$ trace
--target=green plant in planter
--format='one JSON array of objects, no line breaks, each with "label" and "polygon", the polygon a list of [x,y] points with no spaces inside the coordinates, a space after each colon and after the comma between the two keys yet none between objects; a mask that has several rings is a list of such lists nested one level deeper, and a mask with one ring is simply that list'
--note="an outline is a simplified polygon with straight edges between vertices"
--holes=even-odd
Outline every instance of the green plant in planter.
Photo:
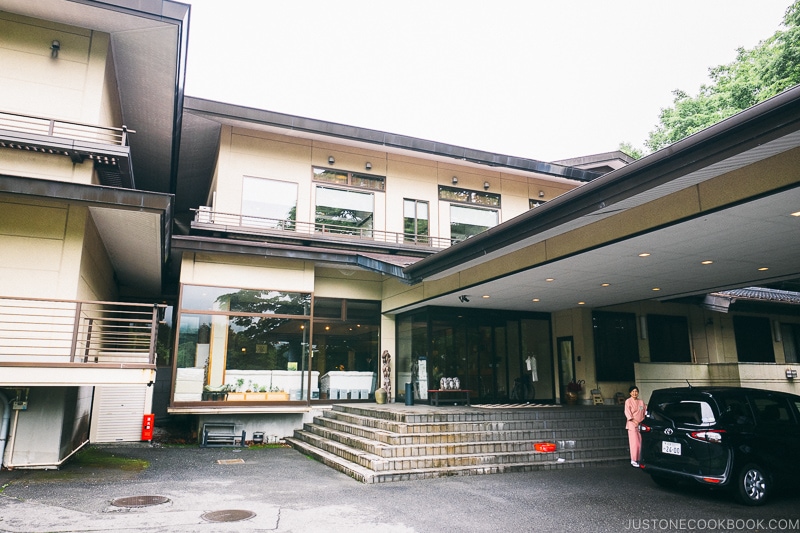
[{"label": "green plant in planter", "polygon": [[239,378],[236,382],[236,391],[240,392],[244,392],[243,390],[244,380],[243,378]]},{"label": "green plant in planter", "polygon": [[262,386],[258,389],[258,392],[267,392],[267,391],[266,387]]}]

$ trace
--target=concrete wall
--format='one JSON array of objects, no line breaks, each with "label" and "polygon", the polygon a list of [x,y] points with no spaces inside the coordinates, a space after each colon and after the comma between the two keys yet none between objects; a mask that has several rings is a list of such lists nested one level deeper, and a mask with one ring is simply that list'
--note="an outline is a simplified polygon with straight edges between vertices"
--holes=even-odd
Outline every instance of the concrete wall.
[{"label": "concrete wall", "polygon": [[312,408],[304,412],[281,413],[242,414],[236,413],[213,415],[199,415],[197,419],[198,424],[196,430],[200,437],[204,423],[235,423],[236,431],[239,435],[243,429],[246,433],[245,440],[252,441],[254,432],[263,432],[267,443],[269,435],[281,439],[292,436],[295,429],[301,429],[305,423],[311,423],[316,416],[322,416],[324,410],[320,408]]}]

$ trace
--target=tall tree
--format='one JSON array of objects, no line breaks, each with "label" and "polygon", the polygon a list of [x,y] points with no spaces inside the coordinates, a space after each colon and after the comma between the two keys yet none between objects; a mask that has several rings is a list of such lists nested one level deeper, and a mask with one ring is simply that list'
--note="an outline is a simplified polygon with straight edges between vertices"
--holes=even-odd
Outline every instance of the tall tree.
[{"label": "tall tree", "polygon": [[775,95],[800,82],[800,0],[798,0],[787,9],[782,24],[784,28],[751,49],[738,48],[736,59],[730,63],[709,69],[710,84],[701,86],[698,96],[692,97],[682,90],[673,91],[674,98],[672,107],[661,110],[658,124],[645,143],[648,149],[655,151],[667,146]]}]

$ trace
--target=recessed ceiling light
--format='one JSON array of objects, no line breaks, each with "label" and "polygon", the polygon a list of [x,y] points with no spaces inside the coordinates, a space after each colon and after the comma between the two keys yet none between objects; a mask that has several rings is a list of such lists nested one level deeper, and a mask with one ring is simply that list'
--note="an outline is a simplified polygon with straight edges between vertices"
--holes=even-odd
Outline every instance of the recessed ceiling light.
[{"label": "recessed ceiling light", "polygon": [[486,299],[490,298],[490,295],[483,295],[482,298]]},{"label": "recessed ceiling light", "polygon": [[760,271],[766,271],[770,269],[767,267],[761,267],[757,269]]},{"label": "recessed ceiling light", "polygon": [[579,300],[578,305],[585,305],[585,302],[584,301],[580,301]]},{"label": "recessed ceiling light", "polygon": [[538,302],[541,300],[538,298],[534,298],[533,297],[532,302]]},{"label": "recessed ceiling light", "polygon": [[713,261],[711,260],[705,260],[700,263],[703,265],[708,265],[713,264]]},{"label": "recessed ceiling light", "polygon": [[610,283],[603,283],[602,282],[601,287],[606,287],[610,286]]},{"label": "recessed ceiling light", "polygon": [[648,253],[645,252],[643,253],[638,254],[639,257],[647,257],[651,255],[652,254]]},{"label": "recessed ceiling light", "polygon": [[795,212],[791,213],[791,216],[800,217],[800,211]]},{"label": "recessed ceiling light", "polygon": [[546,278],[545,280],[546,282],[550,282],[554,281],[554,278]]},{"label": "recessed ceiling light", "polygon": [[655,287],[651,290],[655,291],[659,291],[662,290],[658,287]]}]

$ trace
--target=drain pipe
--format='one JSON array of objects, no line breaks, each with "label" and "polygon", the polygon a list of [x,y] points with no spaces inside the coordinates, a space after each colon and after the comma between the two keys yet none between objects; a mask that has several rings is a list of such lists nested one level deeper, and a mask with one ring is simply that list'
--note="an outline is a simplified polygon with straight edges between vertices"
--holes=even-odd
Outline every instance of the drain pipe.
[{"label": "drain pipe", "polygon": [[11,411],[8,400],[3,392],[0,390],[0,404],[2,404],[3,412],[2,422],[0,420],[0,469],[2,469],[8,432]]}]

